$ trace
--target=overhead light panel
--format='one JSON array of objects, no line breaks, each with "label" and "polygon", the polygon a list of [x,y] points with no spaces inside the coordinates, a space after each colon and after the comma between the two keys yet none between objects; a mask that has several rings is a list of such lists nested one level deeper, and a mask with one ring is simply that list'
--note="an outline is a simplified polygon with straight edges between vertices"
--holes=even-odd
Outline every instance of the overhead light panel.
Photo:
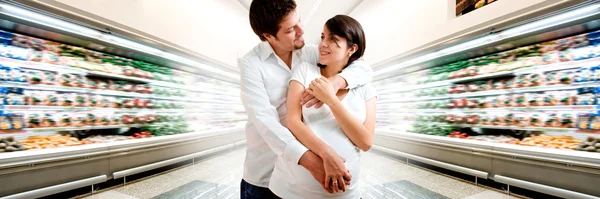
[{"label": "overhead light panel", "polygon": [[219,69],[184,57],[163,51],[159,49],[110,34],[106,34],[96,30],[76,24],[51,17],[18,7],[4,3],[0,3],[0,11],[4,14],[23,20],[49,27],[57,28],[61,30],[83,36],[88,38],[95,39],[133,50],[161,57],[206,71],[210,73],[216,74],[237,80],[240,77],[236,74]]},{"label": "overhead light panel", "polygon": [[502,31],[502,32],[489,35],[469,41],[442,49],[438,51],[419,56],[385,68],[375,71],[374,74],[376,76],[388,73],[393,71],[423,63],[443,56],[455,54],[464,51],[480,47],[489,44],[536,31],[567,23],[588,17],[600,13],[600,2],[580,8],[576,9],[553,16],[529,23]]}]

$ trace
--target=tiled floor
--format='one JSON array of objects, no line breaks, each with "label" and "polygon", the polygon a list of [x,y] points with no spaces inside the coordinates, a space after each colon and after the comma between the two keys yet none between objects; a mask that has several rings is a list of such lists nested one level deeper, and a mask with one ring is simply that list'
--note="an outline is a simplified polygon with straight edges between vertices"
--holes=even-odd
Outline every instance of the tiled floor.
[{"label": "tiled floor", "polygon": [[[239,184],[242,174],[243,161],[245,154],[245,149],[241,149],[229,153],[205,160],[189,166],[135,182],[129,183],[125,186],[102,192],[85,198],[92,199],[111,199],[115,198],[124,199],[144,199],[148,198],[163,199],[212,198],[239,198]],[[511,199],[516,197],[511,196],[438,174],[372,153],[364,153],[361,160],[362,198],[372,198],[443,199]]]}]

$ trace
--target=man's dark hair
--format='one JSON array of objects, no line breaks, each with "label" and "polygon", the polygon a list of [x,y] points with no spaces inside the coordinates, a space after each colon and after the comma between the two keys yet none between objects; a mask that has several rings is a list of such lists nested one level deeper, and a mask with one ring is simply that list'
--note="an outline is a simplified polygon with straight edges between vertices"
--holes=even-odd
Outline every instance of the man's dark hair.
[{"label": "man's dark hair", "polygon": [[[337,15],[328,20],[325,25],[331,34],[347,39],[347,47],[350,48],[355,44],[357,45],[357,49],[355,53],[352,54],[347,63],[344,67],[345,68],[361,57],[362,57],[366,48],[366,40],[364,31],[361,25],[358,21],[351,17],[346,15]],[[325,65],[318,64],[319,67],[325,67]]]},{"label": "man's dark hair", "polygon": [[250,7],[249,12],[250,25],[255,33],[260,39],[262,41],[266,41],[266,38],[262,34],[265,33],[275,36],[280,29],[279,25],[283,19],[285,17],[290,13],[295,10],[296,4],[294,0],[253,0]]}]

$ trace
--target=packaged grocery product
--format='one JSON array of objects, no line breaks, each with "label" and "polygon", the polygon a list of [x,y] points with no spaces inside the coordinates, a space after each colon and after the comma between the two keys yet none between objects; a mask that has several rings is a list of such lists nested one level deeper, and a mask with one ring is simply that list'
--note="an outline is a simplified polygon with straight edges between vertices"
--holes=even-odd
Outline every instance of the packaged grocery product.
[{"label": "packaged grocery product", "polygon": [[98,89],[107,90],[111,89],[110,88],[110,87],[107,81],[103,80],[96,80],[98,85]]},{"label": "packaged grocery product", "polygon": [[530,118],[529,121],[529,126],[539,127],[544,126],[543,121],[543,114],[541,113],[533,113]]},{"label": "packaged grocery product", "polygon": [[544,94],[543,99],[544,99],[543,104],[545,106],[554,106],[558,105],[558,97],[556,92],[548,92]]},{"label": "packaged grocery product", "polygon": [[123,124],[132,124],[136,123],[136,117],[132,115],[125,114],[121,116],[121,120]]},{"label": "packaged grocery product", "polygon": [[42,58],[41,62],[52,64],[58,64],[59,62],[59,57],[57,53],[49,51],[44,51],[42,54]]},{"label": "packaged grocery product", "polygon": [[489,97],[481,99],[478,99],[477,103],[477,107],[480,108],[490,108],[491,104],[491,102],[493,99]]},{"label": "packaged grocery product", "polygon": [[41,124],[41,117],[39,113],[28,113],[26,116],[26,127],[29,128],[38,128],[42,127]]},{"label": "packaged grocery product", "polygon": [[469,115],[465,117],[465,123],[470,124],[479,124],[480,116],[478,115]]},{"label": "packaged grocery product", "polygon": [[528,82],[527,86],[537,86],[544,85],[545,78],[543,74],[533,73],[535,74],[530,74],[528,78],[529,82]]},{"label": "packaged grocery product", "polygon": [[28,101],[28,105],[46,105],[47,99],[46,93],[38,91],[26,91],[25,94],[27,97]]},{"label": "packaged grocery product", "polygon": [[516,122],[516,117],[514,112],[509,112],[507,113],[506,113],[504,117],[505,123],[501,125],[503,125],[507,126],[514,125]]},{"label": "packaged grocery product", "polygon": [[38,71],[29,71],[28,74],[28,82],[31,84],[42,84],[44,81],[44,77],[42,72]]},{"label": "packaged grocery product", "polygon": [[70,74],[60,74],[58,78],[58,81],[60,85],[65,86],[74,86],[73,79],[72,75]]},{"label": "packaged grocery product", "polygon": [[122,66],[123,74],[123,75],[128,76],[134,76],[134,70],[136,69],[130,66]]},{"label": "packaged grocery product", "polygon": [[80,87],[84,88],[87,87],[86,80],[86,78],[81,75],[77,74],[71,74],[72,80],[72,85],[76,87]]},{"label": "packaged grocery product", "polygon": [[561,84],[571,84],[573,81],[573,71],[560,71],[558,74],[558,83]]},{"label": "packaged grocery product", "polygon": [[74,125],[79,127],[83,126],[87,126],[89,125],[88,118],[88,114],[86,113],[79,112],[75,114],[74,113],[73,119],[74,121]]},{"label": "packaged grocery product", "polygon": [[129,92],[133,92],[134,90],[134,85],[129,83],[126,83],[122,85],[122,91]]},{"label": "packaged grocery product", "polygon": [[519,88],[527,86],[529,82],[529,76],[527,75],[520,75],[516,77],[514,81],[514,86],[515,88]]},{"label": "packaged grocery product", "polygon": [[107,126],[105,125],[110,125],[111,121],[111,120],[108,114],[102,114],[98,115],[98,117],[96,125]]},{"label": "packaged grocery product", "polygon": [[74,102],[76,97],[76,94],[72,93],[64,93],[66,94],[62,94],[62,101],[59,101],[59,106],[74,106]]},{"label": "packaged grocery product", "polygon": [[98,107],[109,108],[113,108],[114,101],[117,99],[113,97],[101,96],[101,98],[100,103]]},{"label": "packaged grocery product", "polygon": [[87,114],[87,119],[88,125],[94,126],[98,125],[98,115],[96,113],[90,112],[88,113]]},{"label": "packaged grocery product", "polygon": [[480,116],[479,114],[479,121],[480,123],[478,124],[485,125],[491,125],[491,123],[489,115],[485,114],[481,114]]},{"label": "packaged grocery product", "polygon": [[594,102],[596,98],[596,95],[593,93],[579,93],[576,100],[576,105],[592,105],[596,104]]},{"label": "packaged grocery product", "polygon": [[10,115],[12,127],[12,129],[17,129],[15,130],[23,129],[25,125],[24,124],[24,118],[23,114],[19,113],[11,113]]},{"label": "packaged grocery product", "polygon": [[87,87],[93,89],[99,89],[99,84],[98,86],[97,80],[87,78],[89,79],[86,80],[87,84]]},{"label": "packaged grocery product", "polygon": [[525,127],[529,125],[531,119],[531,115],[527,113],[522,112],[520,113],[515,113],[515,117],[513,123],[513,125],[521,127]]},{"label": "packaged grocery product", "polygon": [[135,99],[124,99],[123,103],[123,107],[126,108],[134,108],[136,104],[135,101]]},{"label": "packaged grocery product", "polygon": [[596,130],[600,130],[600,114],[591,114],[590,116],[589,129]]},{"label": "packaged grocery product", "polygon": [[544,97],[543,94],[530,93],[526,93],[528,94],[525,94],[528,101],[528,105],[531,106],[542,106],[543,104]]},{"label": "packaged grocery product", "polygon": [[505,87],[504,88],[505,84],[505,80],[498,80],[494,81],[492,85],[492,89],[497,90],[504,89]]},{"label": "packaged grocery product", "polygon": [[146,115],[146,120],[148,123],[152,123],[156,122],[156,118],[153,114],[150,114]]},{"label": "packaged grocery product", "polygon": [[[145,100],[144,103],[144,108],[153,109],[154,109],[154,104],[152,100]],[[434,107],[432,108],[436,108],[438,107]]]},{"label": "packaged grocery product", "polygon": [[[587,128],[593,129],[590,125],[591,118],[596,114],[584,113],[580,113],[579,115],[578,113],[577,124],[577,128],[582,129],[589,129]],[[598,126],[597,126],[600,130],[600,125]]]},{"label": "packaged grocery product", "polygon": [[60,115],[59,126],[65,127],[69,126],[73,126],[73,119],[70,113],[63,113]]},{"label": "packaged grocery product", "polygon": [[558,113],[547,113],[547,114],[544,121],[544,126],[547,127],[559,127],[561,126],[561,122]]},{"label": "packaged grocery product", "polygon": [[592,76],[593,72],[591,68],[586,67],[582,67],[573,73],[573,81],[576,82],[587,82],[592,80]]},{"label": "packaged grocery product", "polygon": [[[561,126],[559,127],[566,128],[575,128],[576,126],[575,122],[575,118],[573,114],[571,113],[562,113],[560,117],[561,122]],[[590,125],[593,125],[593,121],[592,119],[592,124]]]},{"label": "packaged grocery product", "polygon": [[147,100],[145,99],[140,99],[136,98],[135,100],[134,98],[134,107],[137,108],[144,108]]},{"label": "packaged grocery product", "polygon": [[57,84],[58,80],[57,74],[53,72],[43,72],[43,75],[44,79],[42,83],[45,84],[49,85],[53,85]]},{"label": "packaged grocery product", "polygon": [[7,105],[26,105],[27,101],[26,98],[27,100],[26,96],[21,93],[7,93],[5,98],[6,104]]},{"label": "packaged grocery product", "polygon": [[480,87],[480,86],[474,83],[470,83],[472,84],[468,84],[467,87],[467,91],[470,92],[475,92],[479,91]]},{"label": "packaged grocery product", "polygon": [[501,107],[514,107],[516,104],[516,95],[502,95],[501,97],[500,95],[501,103]]},{"label": "packaged grocery product", "polygon": [[8,130],[12,129],[12,125],[10,119],[10,114],[0,113],[0,130]]},{"label": "packaged grocery product", "polygon": [[101,107],[103,106],[102,101],[103,97],[100,95],[94,95],[89,98],[89,106],[92,107]]},{"label": "packaged grocery product", "polygon": [[32,50],[30,51],[29,52],[27,56],[27,60],[37,62],[41,62],[43,57],[43,53],[42,51]]},{"label": "packaged grocery product", "polygon": [[85,107],[89,106],[89,96],[86,94],[81,94],[77,93],[79,94],[75,94],[74,99],[74,106],[79,107]]},{"label": "packaged grocery product", "polygon": [[559,105],[569,106],[570,105],[574,105],[577,95],[577,91],[564,91],[558,93],[558,99]]},{"label": "packaged grocery product", "polygon": [[0,66],[0,81],[10,81],[10,70],[6,67],[4,67]]},{"label": "packaged grocery product", "polygon": [[110,115],[110,119],[111,119],[110,125],[118,125],[122,124],[121,121],[121,115],[116,115],[112,114],[114,115]]},{"label": "packaged grocery product", "polygon": [[501,113],[495,113],[491,115],[490,120],[491,124],[494,125],[506,125],[505,115]]},{"label": "packaged grocery product", "polygon": [[124,104],[124,99],[119,98],[115,98],[113,101],[112,106],[112,108],[123,108]]},{"label": "packaged grocery product", "polygon": [[61,97],[63,96],[54,92],[48,92],[46,96],[47,100],[45,105],[50,106],[58,106],[62,100]]},{"label": "packaged grocery product", "polygon": [[558,72],[550,72],[545,74],[545,81],[547,85],[552,85],[557,84],[559,83],[558,76]]},{"label": "packaged grocery product", "polygon": [[529,106],[529,102],[528,95],[524,94],[515,94],[514,96],[513,94],[514,100],[514,104],[518,107],[524,107]]},{"label": "packaged grocery product", "polygon": [[545,65],[546,64],[550,64],[560,62],[560,52],[558,51],[549,51],[551,52],[544,53],[542,58]]},{"label": "packaged grocery product", "polygon": [[43,112],[42,123],[42,127],[57,127],[58,125],[57,120],[54,113],[50,113],[46,112],[44,114]]},{"label": "packaged grocery product", "polygon": [[502,88],[500,89],[509,89],[514,87],[514,79],[508,79],[504,81],[504,84]]},{"label": "packaged grocery product", "polygon": [[[7,72],[9,81],[18,82],[27,82],[28,80],[28,73],[23,70],[19,68],[11,68],[10,71]],[[0,70],[0,73],[4,73],[1,71],[7,71],[5,70]],[[4,76],[2,75],[0,74],[0,76]]]}]

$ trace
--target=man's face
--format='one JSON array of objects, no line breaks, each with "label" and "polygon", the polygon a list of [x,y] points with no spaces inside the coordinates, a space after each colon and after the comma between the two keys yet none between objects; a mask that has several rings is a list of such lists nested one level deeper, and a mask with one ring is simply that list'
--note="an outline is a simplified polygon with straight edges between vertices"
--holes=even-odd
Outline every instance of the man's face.
[{"label": "man's face", "polygon": [[304,31],[299,17],[295,10],[285,17],[282,21],[279,26],[279,30],[275,36],[265,34],[265,36],[274,49],[280,51],[292,51],[297,49],[301,49],[305,44],[303,37]]}]

